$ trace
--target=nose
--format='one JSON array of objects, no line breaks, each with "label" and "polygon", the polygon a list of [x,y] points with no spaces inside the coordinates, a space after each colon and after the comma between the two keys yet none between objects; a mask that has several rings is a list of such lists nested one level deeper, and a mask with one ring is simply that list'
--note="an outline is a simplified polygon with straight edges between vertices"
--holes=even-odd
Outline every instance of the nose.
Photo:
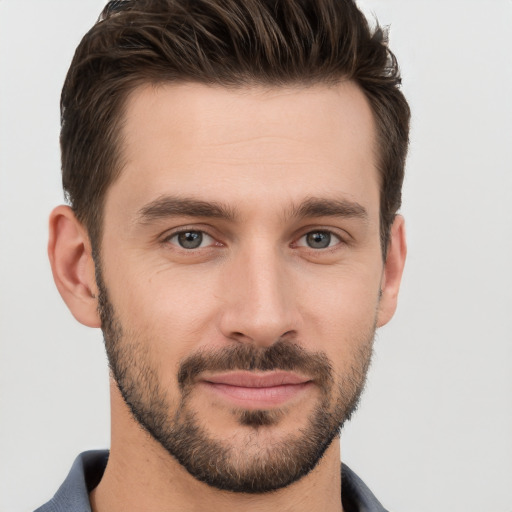
[{"label": "nose", "polygon": [[220,328],[224,336],[232,340],[243,343],[250,343],[256,346],[266,347],[271,345],[280,339],[295,339],[300,327],[300,316],[297,304],[297,298],[294,294],[292,276],[283,257],[275,250],[267,250],[259,248],[261,250],[247,251],[231,261],[229,271],[224,274],[226,278],[223,284],[224,289],[220,322]]}]

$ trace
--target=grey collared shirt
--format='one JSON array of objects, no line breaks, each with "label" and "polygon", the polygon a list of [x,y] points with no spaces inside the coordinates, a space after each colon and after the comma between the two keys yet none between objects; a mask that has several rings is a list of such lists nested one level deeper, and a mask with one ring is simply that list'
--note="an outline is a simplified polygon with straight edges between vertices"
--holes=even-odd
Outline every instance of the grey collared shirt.
[{"label": "grey collared shirt", "polygon": [[[107,463],[109,452],[105,450],[86,451],[77,457],[66,479],[50,501],[38,508],[35,512],[92,512],[89,500],[89,492],[97,486],[101,479]],[[345,465],[342,465],[342,499],[344,512],[387,512],[369,489],[359,477]]]}]

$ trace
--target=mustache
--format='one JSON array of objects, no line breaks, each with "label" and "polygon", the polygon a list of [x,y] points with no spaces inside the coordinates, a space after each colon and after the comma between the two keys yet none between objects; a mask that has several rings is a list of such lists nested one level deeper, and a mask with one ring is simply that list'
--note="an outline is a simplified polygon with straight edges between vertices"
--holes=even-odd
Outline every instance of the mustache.
[{"label": "mustache", "polygon": [[200,351],[184,359],[179,366],[178,377],[178,383],[182,390],[192,385],[200,374],[206,371],[213,372],[219,372],[235,370],[248,371],[266,371],[279,370],[300,372],[313,380],[325,391],[329,388],[333,380],[333,370],[329,358],[322,352],[310,352],[295,344],[285,340],[279,340],[268,347],[255,347],[249,344],[242,344],[234,346],[228,346],[215,351]]}]

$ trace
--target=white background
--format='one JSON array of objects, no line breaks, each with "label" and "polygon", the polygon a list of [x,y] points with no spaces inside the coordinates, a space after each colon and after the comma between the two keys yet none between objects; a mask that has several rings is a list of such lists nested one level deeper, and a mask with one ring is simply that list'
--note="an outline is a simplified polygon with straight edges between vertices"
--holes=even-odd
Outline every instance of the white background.
[{"label": "white background", "polygon": [[[459,511],[464,512],[512,512],[512,336],[509,328],[512,304],[512,6],[511,0],[364,0],[363,8],[375,12],[382,25],[391,24],[391,45],[403,68],[404,89],[413,109],[412,141],[402,208],[408,225],[409,253],[399,309],[393,322],[378,335],[374,362],[362,406],[342,437],[342,459],[358,472],[387,508],[395,512]],[[63,480],[75,456],[83,450],[109,445],[108,378],[100,331],[82,327],[69,315],[54,286],[46,256],[47,217],[51,208],[62,201],[58,142],[60,89],[74,49],[101,10],[102,0],[0,0],[0,512],[29,511],[50,498]]]}]

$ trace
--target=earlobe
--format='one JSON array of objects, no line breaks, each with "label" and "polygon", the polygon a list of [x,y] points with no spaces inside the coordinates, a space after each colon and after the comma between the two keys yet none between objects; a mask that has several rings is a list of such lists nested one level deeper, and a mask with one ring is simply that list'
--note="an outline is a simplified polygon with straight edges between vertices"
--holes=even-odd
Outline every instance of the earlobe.
[{"label": "earlobe", "polygon": [[97,309],[97,297],[98,293],[95,276],[95,270],[90,241],[85,229],[68,206],[61,205],[55,208],[50,215],[48,253],[55,283],[61,295],[74,317],[83,324],[90,327],[100,327],[101,323]]},{"label": "earlobe", "polygon": [[377,322],[379,328],[389,322],[396,310],[399,290],[404,267],[405,263],[407,250],[404,219],[401,215],[397,215],[394,221],[391,229],[389,245],[381,282],[381,294]]}]

